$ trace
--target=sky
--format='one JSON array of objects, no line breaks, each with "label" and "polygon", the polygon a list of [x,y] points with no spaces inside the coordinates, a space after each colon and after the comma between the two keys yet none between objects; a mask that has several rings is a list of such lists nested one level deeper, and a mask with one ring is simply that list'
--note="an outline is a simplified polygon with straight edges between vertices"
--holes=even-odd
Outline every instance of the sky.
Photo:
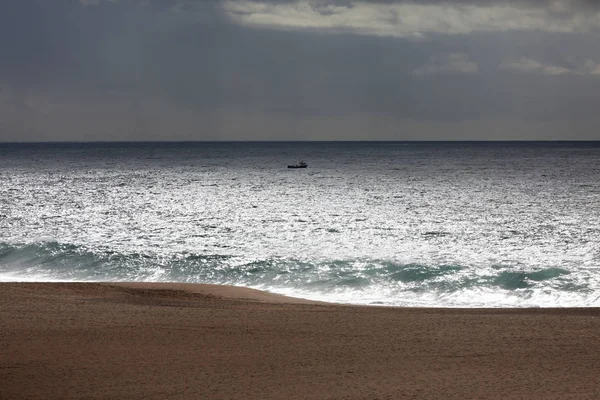
[{"label": "sky", "polygon": [[1,0],[0,5],[0,141],[273,140],[600,140],[600,2],[579,0],[448,0],[376,0]]}]

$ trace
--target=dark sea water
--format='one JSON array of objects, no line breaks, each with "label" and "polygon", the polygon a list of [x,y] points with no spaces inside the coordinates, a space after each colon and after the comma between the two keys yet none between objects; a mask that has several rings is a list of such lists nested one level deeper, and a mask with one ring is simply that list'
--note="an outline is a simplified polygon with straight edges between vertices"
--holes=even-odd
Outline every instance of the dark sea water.
[{"label": "dark sea water", "polygon": [[[82,144],[0,144],[0,281],[166,281],[235,284],[313,299],[351,303],[434,307],[505,307],[600,306],[600,143],[420,143],[380,142],[372,143],[168,143]],[[286,164],[307,161],[308,169],[288,169]]]}]

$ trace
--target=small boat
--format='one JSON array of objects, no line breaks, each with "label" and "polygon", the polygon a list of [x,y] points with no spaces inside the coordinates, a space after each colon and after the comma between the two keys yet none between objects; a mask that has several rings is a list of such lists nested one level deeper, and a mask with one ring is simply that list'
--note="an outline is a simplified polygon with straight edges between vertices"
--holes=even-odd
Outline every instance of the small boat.
[{"label": "small boat", "polygon": [[301,161],[297,164],[291,165],[286,166],[289,168],[307,168],[307,164],[305,162]]}]

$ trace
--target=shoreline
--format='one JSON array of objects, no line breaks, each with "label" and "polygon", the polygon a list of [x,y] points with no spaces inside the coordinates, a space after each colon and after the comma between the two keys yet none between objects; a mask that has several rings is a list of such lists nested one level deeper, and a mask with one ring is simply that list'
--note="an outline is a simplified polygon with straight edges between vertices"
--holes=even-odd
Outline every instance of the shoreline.
[{"label": "shoreline", "polygon": [[187,292],[212,296],[216,298],[225,300],[254,301],[269,303],[316,304],[347,307],[387,308],[409,310],[458,310],[466,312],[470,310],[484,310],[490,312],[498,310],[600,310],[600,306],[558,306],[554,305],[548,307],[536,305],[528,306],[468,306],[454,305],[450,306],[408,305],[400,305],[383,302],[363,303],[355,303],[343,301],[338,302],[331,300],[314,299],[287,294],[273,292],[263,289],[225,284],[193,283],[158,281],[147,282],[141,281],[88,281],[52,280],[48,281],[26,280],[0,280],[0,288],[4,285],[96,285],[119,287],[133,289],[160,290]]},{"label": "shoreline", "polygon": [[600,392],[600,308],[402,308],[317,302],[233,286],[163,283],[2,283],[0,290],[0,398],[14,399],[141,398],[337,399],[377,398],[498,399],[599,398]]}]

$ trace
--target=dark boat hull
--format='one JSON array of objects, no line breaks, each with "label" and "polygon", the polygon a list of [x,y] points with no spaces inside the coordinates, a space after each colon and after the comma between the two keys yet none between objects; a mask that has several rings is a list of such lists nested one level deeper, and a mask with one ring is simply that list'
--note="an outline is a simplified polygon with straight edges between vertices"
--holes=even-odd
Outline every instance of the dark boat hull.
[{"label": "dark boat hull", "polygon": [[288,165],[287,168],[298,169],[303,168],[307,168],[307,165],[300,166],[298,165]]}]

